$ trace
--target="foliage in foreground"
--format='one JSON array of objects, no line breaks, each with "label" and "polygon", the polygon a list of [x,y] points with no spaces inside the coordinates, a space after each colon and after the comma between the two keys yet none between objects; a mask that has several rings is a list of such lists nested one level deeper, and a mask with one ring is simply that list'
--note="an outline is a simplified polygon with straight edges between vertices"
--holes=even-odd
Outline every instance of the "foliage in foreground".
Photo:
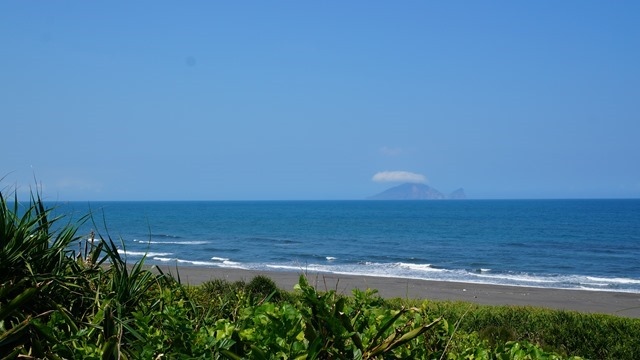
[{"label": "foliage in foreground", "polygon": [[[141,262],[130,264],[121,258],[113,240],[100,237],[81,254],[68,249],[80,239],[73,224],[59,224],[62,218],[53,218],[38,196],[32,198],[30,204],[21,209],[16,198],[11,204],[0,193],[0,358],[167,359],[181,358],[226,359],[371,359],[386,358],[447,359],[558,359],[563,357],[541,347],[550,345],[544,333],[560,334],[558,328],[549,323],[546,327],[534,312],[518,311],[507,320],[506,311],[480,307],[462,314],[460,306],[437,308],[429,302],[399,304],[381,299],[374,290],[356,291],[349,298],[332,292],[317,292],[302,275],[294,293],[283,292],[268,278],[258,276],[248,283],[213,280],[198,287],[188,288],[161,272],[148,270]],[[598,341],[603,335],[584,338],[584,324],[576,314],[574,322],[560,322],[565,327],[562,344],[553,344],[550,348],[566,354],[593,355],[582,351],[586,345],[578,340]],[[630,332],[629,336],[639,337],[638,322],[630,318],[617,323],[604,318],[589,324]],[[635,358],[638,354],[635,342],[621,344],[613,351],[595,354],[594,358]],[[538,324],[533,333],[526,333],[525,326],[515,325],[503,336],[500,331],[491,331],[510,321]]]},{"label": "foliage in foreground", "polygon": [[[460,321],[459,330],[466,333],[476,332],[482,338],[492,343],[526,340],[538,344],[540,347],[564,354],[578,354],[584,358],[595,359],[640,359],[640,319],[635,319],[603,314],[591,314],[572,311],[555,310],[530,307],[506,306],[489,306],[458,302],[439,301],[427,303],[427,313],[443,316],[451,321]],[[411,301],[397,299],[388,301],[397,306],[401,304],[405,306],[410,305]]]}]

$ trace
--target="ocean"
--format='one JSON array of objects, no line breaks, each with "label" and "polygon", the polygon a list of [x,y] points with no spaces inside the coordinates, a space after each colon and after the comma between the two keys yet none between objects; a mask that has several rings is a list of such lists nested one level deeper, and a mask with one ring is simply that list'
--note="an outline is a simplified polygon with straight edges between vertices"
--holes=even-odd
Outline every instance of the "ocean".
[{"label": "ocean", "polygon": [[488,284],[640,293],[640,200],[462,200],[458,201],[263,201],[89,202],[73,202],[49,204],[73,221],[90,212],[94,218],[80,227],[80,234],[86,239],[92,230],[104,237],[111,236],[128,262],[139,261],[146,254],[145,263],[170,265],[318,273],[350,274]]}]

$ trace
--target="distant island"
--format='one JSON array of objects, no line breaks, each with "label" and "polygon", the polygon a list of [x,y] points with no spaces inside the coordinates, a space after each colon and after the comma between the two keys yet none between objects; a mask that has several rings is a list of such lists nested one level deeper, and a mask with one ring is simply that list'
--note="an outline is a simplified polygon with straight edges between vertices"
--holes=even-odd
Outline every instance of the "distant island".
[{"label": "distant island", "polygon": [[446,195],[432,187],[425,184],[413,183],[406,183],[393,187],[373,196],[368,197],[369,200],[437,200],[460,199],[466,199],[466,195],[464,189],[460,188],[448,195]]}]

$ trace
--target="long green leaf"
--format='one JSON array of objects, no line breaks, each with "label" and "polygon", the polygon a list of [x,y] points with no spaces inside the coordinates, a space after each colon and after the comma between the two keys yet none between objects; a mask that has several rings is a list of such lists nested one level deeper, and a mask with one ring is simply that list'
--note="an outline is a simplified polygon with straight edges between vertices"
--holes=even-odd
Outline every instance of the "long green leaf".
[{"label": "long green leaf", "polygon": [[401,308],[396,315],[395,315],[384,324],[378,331],[371,341],[371,345],[374,345],[377,341],[403,314],[407,312],[406,308]]},{"label": "long green leaf", "polygon": [[19,308],[25,306],[43,287],[47,284],[41,283],[33,287],[28,288],[9,302],[8,304],[0,308],[0,320],[4,320],[8,316],[14,311]]},{"label": "long green leaf", "polygon": [[222,349],[221,351],[220,349],[220,353],[227,357],[227,358],[235,360],[242,360],[242,357],[226,349]]},{"label": "long green leaf", "polygon": [[28,332],[28,327],[32,319],[29,317],[7,331],[1,334],[0,335],[0,349],[2,349],[10,344],[17,342],[20,343],[24,342],[28,337],[22,333]]},{"label": "long green leaf", "polygon": [[112,336],[106,341],[102,349],[102,359],[105,360],[109,360],[115,358],[117,358],[117,349],[116,344],[117,346],[117,340],[116,336]]},{"label": "long green leaf", "polygon": [[414,329],[403,335],[399,338],[393,335],[388,338],[382,343],[377,346],[369,352],[366,357],[374,357],[392,350],[397,347],[402,345],[412,340],[418,336],[425,332],[444,319],[441,317],[431,323]]}]

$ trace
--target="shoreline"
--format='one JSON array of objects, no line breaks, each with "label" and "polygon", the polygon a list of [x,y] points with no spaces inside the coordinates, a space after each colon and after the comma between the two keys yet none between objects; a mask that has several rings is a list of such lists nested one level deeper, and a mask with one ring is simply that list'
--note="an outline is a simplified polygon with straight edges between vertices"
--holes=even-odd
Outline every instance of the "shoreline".
[{"label": "shoreline", "polygon": [[569,310],[587,313],[599,313],[640,319],[640,294],[633,293],[567,289],[559,289],[480,284],[415,279],[313,272],[264,271],[223,268],[183,266],[155,265],[167,274],[176,275],[176,268],[182,284],[197,285],[213,279],[223,279],[228,281],[249,280],[258,275],[268,276],[283,290],[292,291],[301,274],[305,274],[310,284],[320,290],[335,290],[340,294],[351,295],[351,290],[355,288],[362,290],[369,288],[378,290],[378,294],[384,298],[399,298],[433,300],[463,301],[483,305],[499,305],[530,306],[560,310]]}]

